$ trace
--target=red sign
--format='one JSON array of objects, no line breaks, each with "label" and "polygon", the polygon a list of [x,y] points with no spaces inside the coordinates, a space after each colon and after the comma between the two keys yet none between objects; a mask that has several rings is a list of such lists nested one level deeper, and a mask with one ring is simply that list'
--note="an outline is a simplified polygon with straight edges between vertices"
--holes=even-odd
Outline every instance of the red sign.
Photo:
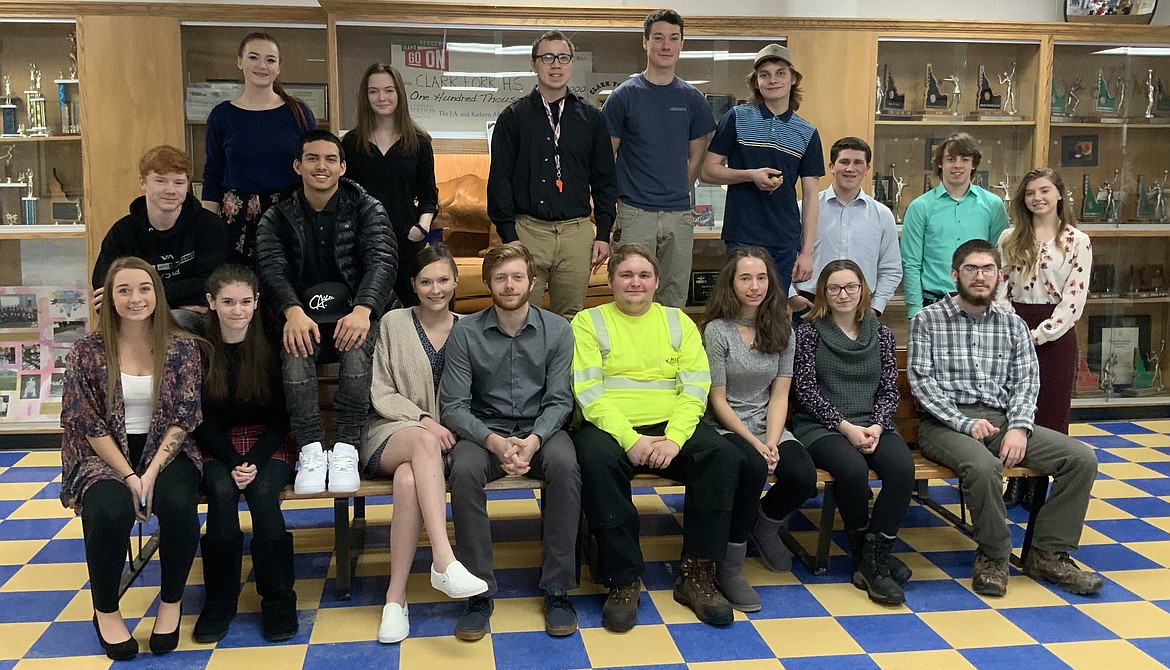
[{"label": "red sign", "polygon": [[448,70],[448,60],[446,51],[439,47],[403,47],[405,65],[409,67],[442,71]]}]

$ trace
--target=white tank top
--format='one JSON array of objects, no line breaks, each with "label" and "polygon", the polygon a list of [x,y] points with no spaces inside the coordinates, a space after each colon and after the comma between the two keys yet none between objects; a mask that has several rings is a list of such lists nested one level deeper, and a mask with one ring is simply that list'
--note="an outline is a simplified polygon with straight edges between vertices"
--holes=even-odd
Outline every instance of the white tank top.
[{"label": "white tank top", "polygon": [[145,434],[149,432],[154,406],[152,398],[153,384],[153,375],[138,376],[121,373],[121,380],[123,392],[125,409],[125,420],[127,434]]}]

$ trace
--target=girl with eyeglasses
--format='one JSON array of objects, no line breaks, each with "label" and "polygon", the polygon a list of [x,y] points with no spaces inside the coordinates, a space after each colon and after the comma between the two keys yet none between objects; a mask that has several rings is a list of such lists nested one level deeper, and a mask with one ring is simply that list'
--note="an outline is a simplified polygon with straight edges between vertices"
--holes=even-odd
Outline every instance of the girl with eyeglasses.
[{"label": "girl with eyeglasses", "polygon": [[[734,608],[752,612],[761,608],[759,598],[740,574],[746,550],[747,528],[765,566],[774,571],[790,570],[791,555],[778,534],[787,525],[788,517],[816,492],[816,471],[807,451],[785,428],[788,412],[793,360],[791,321],[769,251],[759,247],[741,247],[732,251],[718,277],[700,324],[709,361],[712,381],[705,420],[745,454],[750,470],[740,475],[758,480],[761,490],[770,471],[778,478],[760,503],[757,518],[735,519],[727,556],[717,567],[716,582]],[[735,537],[735,528],[744,528],[743,537]]]},{"label": "girl with eyeglasses", "polygon": [[[796,333],[795,371],[797,407],[793,416],[793,433],[808,449],[816,466],[832,474],[854,564],[852,582],[876,603],[897,605],[906,601],[902,586],[911,576],[911,570],[890,552],[909,503],[914,479],[914,465],[908,446],[897,431],[893,416],[899,402],[894,336],[888,327],[880,324],[870,308],[872,294],[857,263],[846,259],[829,262],[818,277],[814,304]],[[870,493],[868,473],[871,468],[881,479],[881,490],[870,513],[868,504]]]},{"label": "girl with eyeglasses", "polygon": [[[1075,218],[1064,198],[1065,188],[1061,177],[1048,167],[1031,170],[1022,179],[1011,202],[1013,226],[1001,234],[998,242],[1003,258],[1005,280],[1000,284],[996,301],[1019,315],[1028,325],[1040,364],[1040,389],[1037,399],[1036,424],[1066,434],[1069,427],[1071,399],[1077,364],[1076,323],[1084,312],[1093,257],[1090,237],[1076,228]],[[1004,496],[1006,506],[1013,507],[1031,496],[1024,478],[1011,478]]]}]

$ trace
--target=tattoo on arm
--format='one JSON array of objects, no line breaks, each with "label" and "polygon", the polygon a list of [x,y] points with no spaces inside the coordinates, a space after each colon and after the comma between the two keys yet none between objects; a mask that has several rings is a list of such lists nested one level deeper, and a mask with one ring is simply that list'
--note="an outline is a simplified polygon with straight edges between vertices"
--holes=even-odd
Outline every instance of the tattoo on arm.
[{"label": "tattoo on arm", "polygon": [[179,429],[169,435],[169,440],[165,441],[161,449],[164,458],[161,469],[166,467],[182,450],[182,446],[187,434],[186,431]]}]

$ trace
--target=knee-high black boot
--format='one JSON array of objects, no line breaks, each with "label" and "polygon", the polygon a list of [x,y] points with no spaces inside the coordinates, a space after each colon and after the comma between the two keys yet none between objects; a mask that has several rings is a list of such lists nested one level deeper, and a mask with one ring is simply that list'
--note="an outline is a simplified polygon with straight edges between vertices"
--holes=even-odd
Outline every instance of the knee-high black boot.
[{"label": "knee-high black boot", "polygon": [[241,560],[243,536],[238,532],[234,537],[218,542],[209,542],[207,535],[201,539],[205,595],[204,607],[194,627],[193,638],[198,643],[214,643],[225,637],[236,614],[241,586]]},{"label": "knee-high black boot", "polygon": [[285,641],[295,636],[299,628],[297,616],[297,597],[294,590],[293,537],[287,532],[275,541],[263,541],[254,537],[251,546],[257,589],[261,597],[262,623],[262,633],[267,640],[274,642]]}]

